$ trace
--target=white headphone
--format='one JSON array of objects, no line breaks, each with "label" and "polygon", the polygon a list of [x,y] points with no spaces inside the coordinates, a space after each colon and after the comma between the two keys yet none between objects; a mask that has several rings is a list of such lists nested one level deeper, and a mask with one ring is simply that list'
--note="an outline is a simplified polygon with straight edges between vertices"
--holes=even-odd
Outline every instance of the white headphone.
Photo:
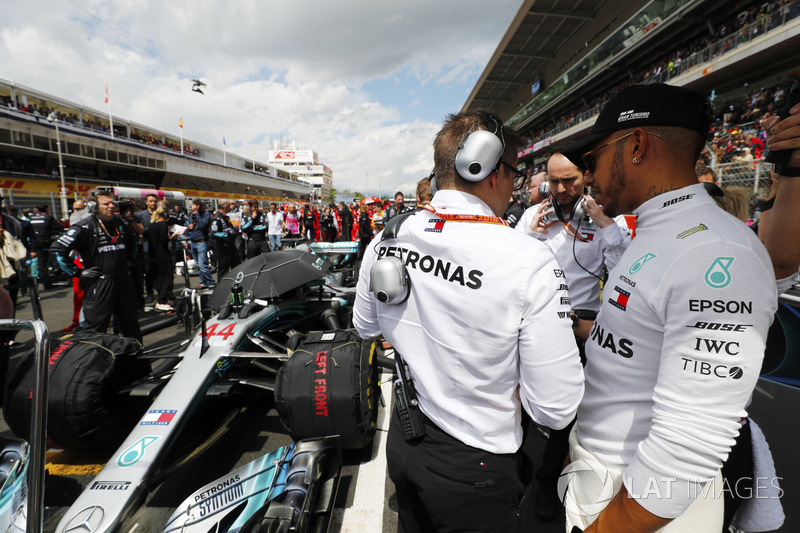
[{"label": "white headphone", "polygon": [[460,143],[455,158],[455,167],[458,174],[467,181],[474,182],[479,182],[498,169],[500,161],[505,149],[502,130],[502,124],[492,117],[496,125],[495,132],[491,132],[484,130],[473,131],[477,123],[472,126]]}]

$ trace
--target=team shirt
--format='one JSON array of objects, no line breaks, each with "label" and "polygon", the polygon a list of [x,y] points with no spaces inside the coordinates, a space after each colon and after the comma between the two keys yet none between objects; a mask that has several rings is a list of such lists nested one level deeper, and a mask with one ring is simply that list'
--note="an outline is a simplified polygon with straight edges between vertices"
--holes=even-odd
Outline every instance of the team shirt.
[{"label": "team shirt", "polygon": [[764,247],[749,227],[717,206],[701,183],[657,196],[637,208],[637,235],[605,283],[602,307],[586,344],[586,393],[578,411],[577,436],[580,444],[600,461],[623,471],[623,481],[629,493],[646,509],[661,518],[679,517],[702,489],[696,484],[712,480],[729,454],[760,371],[769,326],[778,305],[773,267]]},{"label": "team shirt", "polygon": [[[383,334],[407,362],[418,393],[421,409],[439,428],[468,445],[495,453],[513,453],[521,446],[521,405],[537,422],[553,428],[564,428],[572,419],[583,392],[583,374],[569,318],[569,294],[563,271],[548,247],[502,224],[443,220],[452,214],[467,214],[496,219],[490,208],[475,196],[460,191],[438,190],[431,203],[436,213],[422,210],[412,215],[402,224],[397,239],[381,242],[381,234],[367,247],[361,268],[354,311],[354,324],[362,338]],[[410,296],[403,304],[391,305],[378,302],[369,291],[371,266],[378,258],[389,254],[403,259],[411,280]]]},{"label": "team shirt", "polygon": [[631,241],[631,233],[624,216],[619,216],[614,219],[615,223],[602,228],[597,227],[591,219],[583,220],[565,219],[569,226],[562,223],[552,215],[548,215],[545,230],[541,233],[532,232],[529,227],[540,205],[540,203],[527,209],[516,226],[517,231],[531,236],[546,243],[555,254],[566,275],[573,309],[580,310],[600,311],[600,286],[598,277],[602,277],[602,268],[604,264],[609,271],[616,265]]}]

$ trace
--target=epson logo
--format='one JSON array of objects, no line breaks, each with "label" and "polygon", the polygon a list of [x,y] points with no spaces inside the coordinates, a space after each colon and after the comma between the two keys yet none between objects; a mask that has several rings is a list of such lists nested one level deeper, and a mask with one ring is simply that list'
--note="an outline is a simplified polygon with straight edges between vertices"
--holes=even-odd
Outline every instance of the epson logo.
[{"label": "epson logo", "polygon": [[711,311],[715,313],[740,314],[752,314],[752,302],[745,301],[701,300],[690,299],[688,303],[688,310],[695,312]]}]

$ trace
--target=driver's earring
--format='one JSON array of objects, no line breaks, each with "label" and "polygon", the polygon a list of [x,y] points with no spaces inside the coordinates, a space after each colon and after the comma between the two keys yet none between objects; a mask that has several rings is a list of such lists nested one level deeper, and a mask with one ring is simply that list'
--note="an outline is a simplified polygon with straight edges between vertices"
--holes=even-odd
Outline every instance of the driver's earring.
[{"label": "driver's earring", "polygon": [[633,164],[638,164],[642,161],[635,156],[634,156],[632,160]]}]

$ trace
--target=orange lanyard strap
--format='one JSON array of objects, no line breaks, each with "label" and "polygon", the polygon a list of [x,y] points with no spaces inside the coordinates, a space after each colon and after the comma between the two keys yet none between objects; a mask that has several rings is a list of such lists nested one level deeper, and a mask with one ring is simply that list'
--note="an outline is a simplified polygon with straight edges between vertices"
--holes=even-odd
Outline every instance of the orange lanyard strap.
[{"label": "orange lanyard strap", "polygon": [[434,214],[443,220],[448,221],[483,223],[498,224],[508,226],[508,222],[499,217],[494,216],[461,214],[444,214],[437,212],[430,204],[426,204],[422,206],[422,208]]},{"label": "orange lanyard strap", "polygon": [[563,222],[564,229],[569,236],[575,237],[582,242],[588,242],[588,240],[579,234],[576,229],[574,229],[568,222]]},{"label": "orange lanyard strap", "polygon": [[98,217],[98,221],[99,221],[102,228],[105,233],[111,240],[112,244],[115,244],[120,235],[119,228],[115,226],[116,236],[111,236],[111,235],[106,228],[103,222]]}]

